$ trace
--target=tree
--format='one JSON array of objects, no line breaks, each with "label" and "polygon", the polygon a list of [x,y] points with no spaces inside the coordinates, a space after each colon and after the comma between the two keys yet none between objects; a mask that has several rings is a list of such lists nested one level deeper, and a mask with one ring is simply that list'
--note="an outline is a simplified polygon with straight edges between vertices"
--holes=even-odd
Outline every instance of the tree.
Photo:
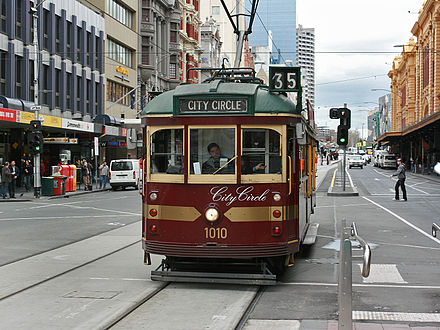
[{"label": "tree", "polygon": [[348,146],[350,147],[354,147],[359,142],[360,138],[360,134],[358,130],[356,130],[350,129],[349,132],[348,137],[349,135],[348,142]]}]

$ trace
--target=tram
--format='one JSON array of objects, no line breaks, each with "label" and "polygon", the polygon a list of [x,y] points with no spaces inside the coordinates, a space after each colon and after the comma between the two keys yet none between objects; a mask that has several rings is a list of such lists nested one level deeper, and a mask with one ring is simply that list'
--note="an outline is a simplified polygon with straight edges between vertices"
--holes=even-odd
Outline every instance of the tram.
[{"label": "tram", "polygon": [[[141,160],[141,180],[139,187],[142,198],[142,235],[145,264],[151,264],[150,253],[166,256],[159,269],[152,272],[152,280],[221,282],[275,284],[276,274],[294,263],[294,256],[302,245],[314,243],[318,227],[310,218],[315,206],[316,149],[317,143],[314,129],[302,115],[301,91],[298,87],[297,106],[288,96],[282,83],[299,86],[299,68],[285,67],[271,73],[275,86],[265,86],[252,68],[230,69],[213,69],[213,77],[200,84],[182,84],[175,89],[158,95],[148,103],[141,114],[143,127],[143,156]],[[253,266],[260,271],[246,273],[246,266]]]}]

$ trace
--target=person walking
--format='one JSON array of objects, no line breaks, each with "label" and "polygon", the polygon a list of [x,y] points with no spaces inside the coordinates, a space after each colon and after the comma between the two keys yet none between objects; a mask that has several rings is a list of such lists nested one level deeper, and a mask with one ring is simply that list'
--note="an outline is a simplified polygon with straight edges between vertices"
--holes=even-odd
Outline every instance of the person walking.
[{"label": "person walking", "polygon": [[15,197],[16,183],[17,182],[19,175],[19,169],[17,165],[16,167],[15,161],[11,161],[10,165],[11,177],[12,178],[10,183],[9,184],[9,192],[10,198],[17,198]]},{"label": "person walking", "polygon": [[100,176],[100,189],[105,189],[109,172],[109,168],[105,161],[99,166]]},{"label": "person walking", "polygon": [[399,200],[399,187],[401,187],[403,197],[402,201],[407,201],[407,196],[405,184],[406,175],[405,174],[406,169],[405,165],[400,158],[398,159],[397,160],[398,168],[396,172],[391,175],[390,178],[394,177],[392,176],[396,176],[399,178],[398,179],[395,186],[395,198],[392,200]]},{"label": "person walking", "polygon": [[2,187],[1,194],[3,198],[3,199],[7,198],[7,194],[9,191],[9,185],[12,180],[12,177],[11,172],[9,166],[9,162],[5,162],[2,168],[1,174],[2,178]]},{"label": "person walking", "polygon": [[89,169],[89,167],[86,160],[84,160],[82,165],[81,167],[83,183],[86,191],[90,190],[89,189],[90,181],[90,177],[91,173]]},{"label": "person walking", "polygon": [[24,170],[24,183],[26,191],[27,193],[30,189],[31,191],[31,179],[33,172],[33,166],[31,165],[29,160],[27,160],[25,161]]}]

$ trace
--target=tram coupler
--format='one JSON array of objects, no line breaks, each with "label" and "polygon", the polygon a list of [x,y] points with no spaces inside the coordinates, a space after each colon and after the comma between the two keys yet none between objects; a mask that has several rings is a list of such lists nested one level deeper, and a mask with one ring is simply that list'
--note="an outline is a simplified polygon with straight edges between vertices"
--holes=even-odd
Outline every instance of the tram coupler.
[{"label": "tram coupler", "polygon": [[144,264],[147,265],[151,265],[151,261],[150,254],[148,252],[144,251]]}]

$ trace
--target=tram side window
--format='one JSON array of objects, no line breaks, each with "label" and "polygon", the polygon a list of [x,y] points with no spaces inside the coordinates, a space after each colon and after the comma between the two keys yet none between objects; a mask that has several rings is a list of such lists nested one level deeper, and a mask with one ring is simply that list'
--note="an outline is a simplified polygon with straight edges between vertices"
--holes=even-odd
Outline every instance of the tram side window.
[{"label": "tram side window", "polygon": [[191,165],[190,172],[192,174],[213,174],[217,175],[224,174],[235,174],[235,129],[233,128],[209,128],[205,129],[190,129],[190,161]]},{"label": "tram side window", "polygon": [[243,142],[241,164],[242,174],[279,174],[282,170],[282,159],[280,143],[280,134],[274,130],[268,129],[248,128],[250,129],[243,129]]},{"label": "tram side window", "polygon": [[183,129],[165,129],[155,132],[152,136],[151,168],[151,174],[183,174],[183,166],[184,162],[183,149]]}]

